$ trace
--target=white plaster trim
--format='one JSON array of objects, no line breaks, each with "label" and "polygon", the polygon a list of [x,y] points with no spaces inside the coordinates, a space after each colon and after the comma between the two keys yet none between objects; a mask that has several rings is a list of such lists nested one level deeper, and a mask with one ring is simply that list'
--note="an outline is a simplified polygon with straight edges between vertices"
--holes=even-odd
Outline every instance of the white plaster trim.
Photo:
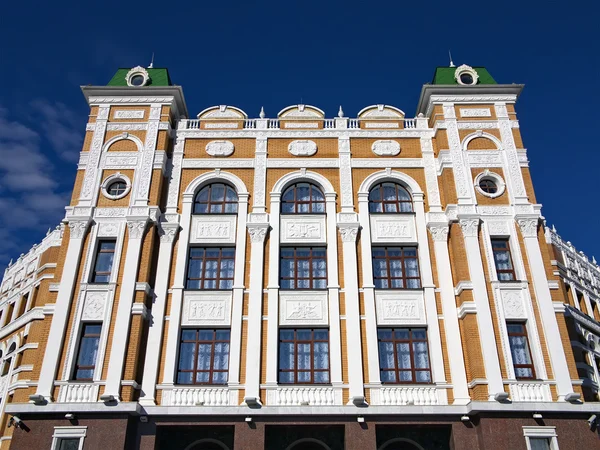
[{"label": "white plaster trim", "polygon": [[475,302],[471,301],[466,301],[468,302],[463,302],[457,309],[458,317],[459,319],[463,319],[466,315],[467,314],[473,314],[477,313],[477,307]]},{"label": "white plaster trim", "polygon": [[[150,79],[149,74],[146,69],[140,66],[136,66],[138,67],[133,68],[127,73],[125,77],[125,81],[126,81],[128,86],[133,87],[142,87],[146,85]],[[136,85],[132,84],[131,80],[137,75],[141,75],[143,77],[143,81],[141,85]]]},{"label": "white plaster trim", "polygon": [[196,158],[184,158],[181,166],[183,169],[200,168],[210,168],[214,169],[231,168],[253,168],[255,164],[254,159],[244,158],[228,159],[224,160],[220,159]]},{"label": "white plaster trim", "polygon": [[473,285],[471,281],[464,280],[460,280],[462,281],[459,281],[455,288],[455,295],[458,296],[465,290],[473,290]]},{"label": "white plaster trim", "polygon": [[[496,198],[502,195],[505,191],[506,186],[502,177],[498,174],[487,169],[475,176],[474,185],[476,191],[485,196],[491,198]],[[488,193],[483,191],[480,186],[480,182],[485,179],[491,179],[495,183],[497,187],[497,191],[494,193]]]},{"label": "white plaster trim", "polygon": [[[131,180],[127,176],[118,172],[109,176],[102,182],[101,187],[101,191],[104,196],[112,200],[115,200],[123,198],[128,195],[131,190],[132,186]],[[107,190],[110,184],[117,181],[122,181],[126,183],[126,188],[124,192],[120,194],[116,195],[111,195]],[[137,165],[137,159],[136,162]]]}]

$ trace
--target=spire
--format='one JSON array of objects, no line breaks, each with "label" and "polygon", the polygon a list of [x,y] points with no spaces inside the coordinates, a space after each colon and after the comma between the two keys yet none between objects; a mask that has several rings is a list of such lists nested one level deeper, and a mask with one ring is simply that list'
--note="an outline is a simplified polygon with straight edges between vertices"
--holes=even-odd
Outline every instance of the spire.
[{"label": "spire", "polygon": [[338,117],[341,118],[345,117],[344,116],[344,113],[341,105],[340,105],[338,113]]},{"label": "spire", "polygon": [[449,51],[449,58],[450,62],[449,67],[456,67],[452,60],[452,57],[450,49]]},{"label": "spire", "polygon": [[259,117],[262,119],[266,118],[265,117],[264,107],[261,107],[260,114],[259,112]]},{"label": "spire", "polygon": [[148,67],[149,69],[153,68],[154,56],[154,51],[152,54],[151,62],[149,66]]}]

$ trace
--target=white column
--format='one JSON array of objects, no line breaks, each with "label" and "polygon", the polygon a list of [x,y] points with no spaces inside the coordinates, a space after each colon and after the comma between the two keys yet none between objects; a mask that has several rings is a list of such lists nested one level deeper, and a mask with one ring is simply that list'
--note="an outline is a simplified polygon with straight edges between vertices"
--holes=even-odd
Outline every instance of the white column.
[{"label": "white column", "polygon": [[497,393],[503,393],[504,390],[494,332],[494,328],[487,291],[482,259],[479,244],[478,232],[480,219],[475,217],[460,218],[460,223],[463,233],[469,271],[473,288],[473,295],[477,310],[477,318],[486,375],[488,383],[488,390],[489,400],[494,400]]},{"label": "white column", "polygon": [[348,357],[349,396],[350,402],[358,406],[365,404],[363,371],[360,321],[358,276],[356,242],[359,229],[359,223],[355,213],[340,213],[337,224],[343,243],[343,261],[344,283],[346,314],[346,337]]},{"label": "white column", "polygon": [[570,376],[558,326],[546,275],[539,242],[537,236],[538,217],[522,217],[517,219],[524,241],[527,256],[532,276],[532,280],[536,299],[539,305],[539,310],[550,360],[553,370],[559,401],[564,401],[566,395],[573,392]]},{"label": "white column", "polygon": [[148,218],[129,218],[127,222],[129,235],[122,282],[114,327],[114,332],[110,354],[105,391],[100,400],[120,400],[120,386],[123,373],[124,360],[129,340],[129,334],[132,304],[134,299],[137,274],[143,238]]},{"label": "white column", "polygon": [[267,214],[250,214],[250,219],[247,226],[251,239],[249,298],[247,343],[245,397],[244,402],[249,406],[255,406],[260,405],[260,375],[262,324],[263,273],[264,267],[264,243],[269,227]]},{"label": "white column", "polygon": [[179,223],[172,223],[166,222],[161,224],[159,228],[160,242],[155,284],[154,291],[155,297],[152,309],[147,342],[143,376],[142,381],[140,404],[150,406],[155,405],[155,393],[158,374],[160,350],[162,346],[166,302],[170,271],[173,246],[179,227]]},{"label": "white column", "polygon": [[232,297],[231,323],[230,334],[230,349],[229,362],[228,385],[234,387],[239,386],[240,376],[240,363],[242,331],[242,317],[244,288],[244,280],[246,249],[246,224],[248,209],[248,193],[238,193],[239,202],[238,207],[234,277]]},{"label": "white column", "polygon": [[424,202],[424,194],[420,193],[413,193],[413,200],[415,215],[419,260],[427,322],[427,333],[433,372],[433,382],[437,384],[446,382],[445,375],[437,308],[435,296],[435,288],[432,271],[428,237],[425,221]]},{"label": "white column", "polygon": [[429,223],[428,227],[433,239],[435,256],[445,329],[447,348],[449,352],[448,357],[455,404],[466,404],[470,402],[465,369],[465,362],[462,347],[452,276],[450,259],[447,240],[448,236],[448,225],[444,223]]},{"label": "white column", "polygon": [[69,224],[70,232],[70,238],[69,242],[53,316],[43,361],[37,390],[33,400],[37,402],[52,401],[52,395],[59,359],[63,346],[65,333],[76,277],[78,271],[84,239],[89,223],[89,219],[80,220],[70,220]]},{"label": "white column", "polygon": [[281,193],[271,192],[270,221],[271,227],[269,245],[269,269],[267,287],[268,292],[267,349],[266,372],[266,385],[276,386],[278,382],[278,359],[279,307],[279,271],[280,249],[280,201]]},{"label": "white column", "polygon": [[183,194],[183,198],[181,220],[181,229],[177,249],[174,283],[172,287],[172,295],[170,304],[168,333],[165,360],[165,368],[163,376],[162,384],[169,385],[173,385],[174,381],[175,369],[181,317],[181,313],[183,298],[183,292],[185,285],[185,277],[187,262],[188,246],[190,234],[191,216],[194,194]]}]

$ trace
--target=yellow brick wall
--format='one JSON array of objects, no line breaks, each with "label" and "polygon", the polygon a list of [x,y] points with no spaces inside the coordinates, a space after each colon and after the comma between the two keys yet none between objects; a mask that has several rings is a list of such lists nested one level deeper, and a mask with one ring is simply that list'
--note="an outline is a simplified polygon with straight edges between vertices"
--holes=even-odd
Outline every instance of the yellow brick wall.
[{"label": "yellow brick wall", "polygon": [[[106,197],[100,192],[98,196],[97,205],[99,207],[117,207],[128,206],[130,202],[132,193],[130,189],[127,195],[122,198],[114,200]],[[128,177],[133,185],[134,183],[134,170],[130,169],[122,169],[118,170],[114,169],[107,170],[102,170],[102,183],[107,178],[112,175],[118,173]]]},{"label": "yellow brick wall", "polygon": [[486,137],[477,137],[468,142],[467,146],[467,150],[497,150],[497,145],[490,139]]},{"label": "yellow brick wall", "polygon": [[[478,189],[475,189],[476,196],[476,200],[479,205],[509,205],[510,203],[508,191],[508,185],[504,192],[500,196],[493,198],[487,196],[482,194]],[[475,178],[481,173],[486,169],[477,168],[473,168],[471,172],[473,183],[475,183]],[[505,180],[503,169],[499,168],[493,168],[492,171],[497,174]]]}]

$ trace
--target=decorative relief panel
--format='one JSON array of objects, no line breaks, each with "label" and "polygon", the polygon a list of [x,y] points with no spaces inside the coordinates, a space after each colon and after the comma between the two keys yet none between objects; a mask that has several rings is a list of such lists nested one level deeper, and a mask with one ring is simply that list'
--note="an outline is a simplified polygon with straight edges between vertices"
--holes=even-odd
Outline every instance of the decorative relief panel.
[{"label": "decorative relief panel", "polygon": [[394,291],[375,291],[377,315],[377,325],[425,325],[426,321],[423,295],[422,291],[408,290],[398,290]]},{"label": "decorative relief panel", "polygon": [[107,154],[104,156],[103,167],[106,168],[136,168],[138,161],[138,154],[134,152],[124,152],[120,154]]},{"label": "decorative relief panel", "polygon": [[527,316],[525,310],[523,298],[523,293],[522,289],[516,290],[515,289],[507,290],[501,289],[501,295],[505,317],[507,319],[527,319]]},{"label": "decorative relief panel", "polygon": [[84,295],[86,295],[82,314],[82,321],[94,321],[103,319],[105,306],[107,302],[107,298],[109,293],[108,291],[103,292],[89,291]]},{"label": "decorative relief panel", "polygon": [[314,122],[285,122],[284,124],[284,128],[306,128],[317,129],[318,127],[318,123]]},{"label": "decorative relief panel", "polygon": [[328,307],[327,295],[327,291],[280,291],[280,325],[328,325],[328,315],[327,311]]},{"label": "decorative relief panel", "polygon": [[399,128],[399,123],[397,122],[365,122],[365,128]]},{"label": "decorative relief panel", "polygon": [[372,243],[416,243],[417,240],[414,215],[410,214],[399,214],[395,215],[389,214],[371,215],[370,219]]},{"label": "decorative relief panel", "polygon": [[225,215],[198,215],[192,217],[192,231],[190,234],[190,243],[235,243],[236,235],[236,230],[237,216],[233,215],[229,216]]},{"label": "decorative relief panel", "polygon": [[229,326],[231,321],[231,313],[232,291],[185,291],[184,298],[182,316],[182,325],[195,325],[199,326],[218,325]]},{"label": "decorative relief panel", "polygon": [[295,215],[293,216],[281,216],[281,227],[282,231],[281,240],[282,243],[326,243],[326,220],[325,215]]},{"label": "decorative relief panel", "polygon": [[510,236],[510,231],[508,222],[504,221],[499,221],[495,220],[493,221],[486,221],[489,232],[490,235],[495,237],[498,236]]},{"label": "decorative relief panel", "polygon": [[119,224],[114,222],[103,222],[98,224],[98,237],[114,237],[118,236],[119,228]]},{"label": "decorative relief panel", "polygon": [[206,152],[211,156],[220,157],[224,157],[232,155],[234,151],[234,144],[230,141],[222,140],[224,141],[213,141],[209,142],[206,146]]},{"label": "decorative relief panel", "polygon": [[397,141],[391,140],[377,140],[372,145],[372,150],[376,155],[381,156],[397,156],[400,152],[400,145]]},{"label": "decorative relief panel", "polygon": [[480,108],[482,109],[477,108],[471,109],[462,108],[461,107],[460,112],[461,117],[491,117],[491,112],[489,108]]},{"label": "decorative relief panel", "polygon": [[317,146],[314,141],[306,140],[296,140],[291,142],[288,146],[288,150],[292,155],[297,156],[310,156],[314,155],[317,151]]},{"label": "decorative relief panel", "polygon": [[115,112],[114,117],[116,119],[143,119],[144,117],[145,111],[143,110],[120,110]]}]

